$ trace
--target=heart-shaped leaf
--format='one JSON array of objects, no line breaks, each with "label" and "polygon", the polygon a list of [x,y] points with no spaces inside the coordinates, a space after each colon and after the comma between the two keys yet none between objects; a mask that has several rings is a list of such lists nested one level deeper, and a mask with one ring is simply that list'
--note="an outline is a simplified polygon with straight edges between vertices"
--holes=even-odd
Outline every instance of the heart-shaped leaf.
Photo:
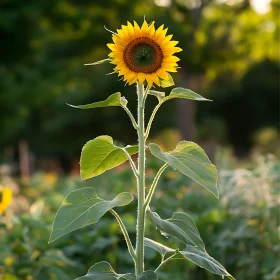
[{"label": "heart-shaped leaf", "polygon": [[179,98],[195,100],[200,101],[213,101],[208,99],[207,99],[196,93],[188,89],[182,88],[178,87],[180,88],[175,88],[171,91],[170,95],[164,98],[164,101],[175,98]]},{"label": "heart-shaped leaf", "polygon": [[202,252],[192,246],[188,245],[187,245],[184,251],[177,251],[176,255],[172,258],[177,259],[186,259],[191,261],[201,267],[211,272],[211,273],[219,275],[223,277],[227,277],[230,279],[235,280],[235,278],[227,272],[227,271],[220,263],[210,256],[205,252]]},{"label": "heart-shaped leaf", "polygon": [[163,235],[168,235],[172,236],[176,238],[185,244],[189,244],[197,247],[201,251],[205,252],[205,246],[203,241],[201,238],[197,228],[194,222],[191,217],[184,213],[180,212],[175,212],[171,218],[164,220],[155,212],[147,211],[147,215],[156,228],[157,228],[161,231]]},{"label": "heart-shaped leaf", "polygon": [[84,64],[86,66],[97,65],[105,63],[109,63],[113,60],[110,58],[106,58],[108,59],[104,59],[96,62]]},{"label": "heart-shaped leaf", "polygon": [[91,266],[86,275],[75,279],[76,280],[125,280],[135,280],[136,278],[134,274],[118,274],[116,273],[108,262],[103,261],[101,262],[94,264],[96,265]]},{"label": "heart-shaped leaf", "polygon": [[175,250],[168,247],[151,239],[147,238],[145,238],[144,241],[144,245],[151,248],[160,253],[160,254],[163,258],[167,253],[171,252],[175,252]]},{"label": "heart-shaped leaf", "polygon": [[210,161],[206,154],[200,146],[193,142],[185,141],[180,141],[174,150],[169,152],[163,152],[157,144],[151,143],[149,146],[151,153],[156,157],[170,165],[174,169],[179,171],[185,175],[189,177],[195,181],[200,184],[218,198],[219,196],[217,188],[217,181],[218,177],[216,168]]},{"label": "heart-shaped leaf", "polygon": [[[123,163],[128,159],[126,154],[123,148],[118,147],[113,144],[113,139],[109,136],[100,136],[92,140],[91,140],[85,144],[82,150],[80,162],[80,171],[82,180],[87,179],[94,177],[103,173],[107,170],[111,169]],[[124,148],[130,155],[134,154],[138,152],[138,146],[128,146]]]},{"label": "heart-shaped leaf", "polygon": [[124,206],[128,204],[133,200],[133,196],[129,193],[126,192],[118,194],[113,200],[109,201],[104,200],[98,197],[94,189],[86,187],[88,188],[82,188],[71,192],[66,198],[63,202],[58,211],[55,218],[51,235],[49,243],[68,233],[91,224],[97,223],[102,216],[108,211],[117,206]]},{"label": "heart-shaped leaf", "polygon": [[84,105],[76,105],[66,104],[68,105],[75,108],[83,109],[87,109],[103,107],[118,106],[126,106],[127,104],[127,99],[126,101],[125,97],[121,97],[121,93],[119,92],[117,92],[108,97],[106,100]]},{"label": "heart-shaped leaf", "polygon": [[160,79],[160,86],[164,88],[167,87],[173,86],[174,84],[174,82],[172,77],[168,72],[167,75],[168,73],[168,78],[164,80],[162,79]]}]

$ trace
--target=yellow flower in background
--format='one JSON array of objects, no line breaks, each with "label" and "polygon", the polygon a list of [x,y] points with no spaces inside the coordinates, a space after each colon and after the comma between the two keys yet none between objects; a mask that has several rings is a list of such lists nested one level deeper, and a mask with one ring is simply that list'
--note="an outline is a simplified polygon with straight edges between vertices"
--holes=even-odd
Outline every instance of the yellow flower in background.
[{"label": "yellow flower in background", "polygon": [[2,214],[7,208],[10,204],[12,199],[12,191],[10,189],[6,188],[5,187],[2,191],[2,193],[0,195],[0,214]]},{"label": "yellow flower in background", "polygon": [[111,63],[116,65],[115,69],[119,74],[119,76],[124,76],[124,80],[131,84],[135,83],[137,81],[141,84],[143,84],[145,80],[150,88],[154,84],[160,85],[160,79],[164,80],[168,79],[168,72],[177,72],[176,68],[178,65],[177,63],[180,59],[172,54],[182,51],[182,49],[176,46],[179,41],[171,41],[172,35],[165,36],[168,28],[164,29],[164,25],[161,25],[156,31],[153,21],[149,26],[145,20],[141,28],[135,21],[133,26],[129,21],[126,25],[122,25],[121,29],[117,30],[117,34],[112,34],[113,44],[106,44],[113,51],[108,55],[112,59]]}]

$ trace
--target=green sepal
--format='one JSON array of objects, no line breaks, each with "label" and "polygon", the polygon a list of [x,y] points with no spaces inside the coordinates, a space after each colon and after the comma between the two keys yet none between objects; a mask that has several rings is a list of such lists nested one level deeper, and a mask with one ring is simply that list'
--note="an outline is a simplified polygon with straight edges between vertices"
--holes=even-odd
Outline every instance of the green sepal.
[{"label": "green sepal", "polygon": [[173,86],[174,85],[174,81],[172,77],[168,72],[167,75],[168,73],[168,78],[163,80],[164,79],[160,79],[160,86],[164,88]]},{"label": "green sepal", "polygon": [[133,199],[133,197],[130,193],[126,192],[121,193],[114,198],[113,200],[109,201],[104,200],[98,197],[96,193],[94,188],[85,187],[71,192],[66,198],[61,205],[56,215],[54,220],[53,227],[49,243],[54,241],[62,236],[75,230],[86,226],[92,224],[97,223],[102,216],[107,212],[113,208],[119,206],[124,206],[130,203]]},{"label": "green sepal", "polygon": [[219,198],[219,195],[217,187],[217,183],[218,177],[216,167],[211,162],[204,151],[200,146],[193,142],[187,141],[180,141],[174,150],[169,152],[163,152],[160,147],[156,144],[152,143],[149,146],[150,151],[154,156],[170,165],[174,169],[179,171],[195,181],[212,193],[215,197]]},{"label": "green sepal", "polygon": [[84,105],[76,105],[66,104],[68,105],[75,108],[82,109],[87,109],[105,107],[118,106],[122,107],[127,105],[127,101],[125,97],[122,97],[120,92],[117,92],[108,97],[106,100],[92,103]]},{"label": "green sepal", "polygon": [[128,160],[125,150],[130,155],[134,154],[138,152],[138,146],[127,146],[124,148],[119,147],[114,145],[112,137],[108,136],[99,136],[94,139],[87,142],[84,146],[82,150],[80,162],[80,169],[81,177],[83,180],[91,178],[99,175],[103,173],[107,170],[111,169],[119,165]]}]

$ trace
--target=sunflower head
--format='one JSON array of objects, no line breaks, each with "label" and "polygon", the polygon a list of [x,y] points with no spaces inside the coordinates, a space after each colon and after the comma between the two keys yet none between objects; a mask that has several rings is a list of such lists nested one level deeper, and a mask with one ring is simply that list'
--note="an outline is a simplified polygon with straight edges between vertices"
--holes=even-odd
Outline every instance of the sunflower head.
[{"label": "sunflower head", "polygon": [[182,49],[176,46],[179,41],[171,41],[172,35],[166,36],[167,28],[165,30],[163,25],[156,30],[153,21],[149,26],[145,20],[141,28],[139,26],[135,21],[133,25],[129,22],[116,32],[118,33],[112,35],[113,43],[107,45],[112,52],[108,55],[112,59],[111,63],[116,65],[115,70],[118,72],[119,76],[123,76],[125,81],[131,84],[135,83],[137,80],[141,85],[146,81],[151,88],[154,83],[160,86],[160,79],[164,80],[168,79],[168,72],[176,72],[177,63],[180,59],[173,54],[182,51]]}]

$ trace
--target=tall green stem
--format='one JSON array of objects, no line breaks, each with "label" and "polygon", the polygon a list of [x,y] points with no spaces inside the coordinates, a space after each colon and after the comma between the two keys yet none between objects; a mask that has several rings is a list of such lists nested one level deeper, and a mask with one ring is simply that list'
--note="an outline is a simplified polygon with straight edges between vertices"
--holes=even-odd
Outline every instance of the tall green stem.
[{"label": "tall green stem", "polygon": [[137,82],[138,107],[138,143],[139,147],[138,162],[138,176],[137,180],[138,200],[137,222],[136,245],[136,276],[138,277],[144,270],[144,243],[145,221],[146,211],[144,206],[145,200],[145,131],[144,116],[145,100],[144,93],[145,93],[143,84],[141,85]]}]

